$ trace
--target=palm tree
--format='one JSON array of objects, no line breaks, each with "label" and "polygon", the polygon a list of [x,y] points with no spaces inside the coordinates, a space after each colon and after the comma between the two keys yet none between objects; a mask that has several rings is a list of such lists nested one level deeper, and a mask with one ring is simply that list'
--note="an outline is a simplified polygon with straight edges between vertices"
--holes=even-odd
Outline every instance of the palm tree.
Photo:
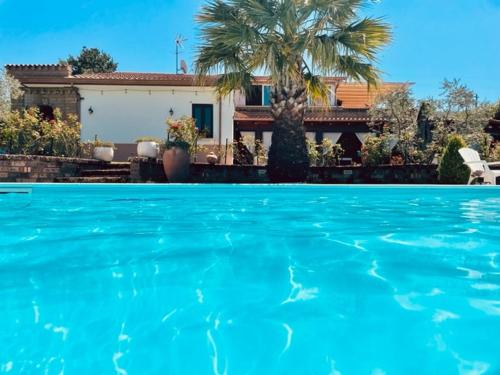
[{"label": "palm tree", "polygon": [[210,74],[218,74],[217,91],[222,98],[236,89],[250,90],[254,72],[270,74],[272,84],[271,93],[271,109],[274,120],[272,142],[269,154],[268,173],[273,182],[303,182],[307,176],[309,165],[303,122],[308,97],[320,98],[326,101],[328,97],[328,87],[320,80],[322,75],[341,75],[373,85],[379,80],[379,72],[372,64],[376,59],[377,52],[391,40],[390,27],[379,18],[360,17],[358,13],[366,1],[362,0],[209,0],[196,18],[202,27],[202,43],[199,48],[196,64],[196,72],[201,78]]}]

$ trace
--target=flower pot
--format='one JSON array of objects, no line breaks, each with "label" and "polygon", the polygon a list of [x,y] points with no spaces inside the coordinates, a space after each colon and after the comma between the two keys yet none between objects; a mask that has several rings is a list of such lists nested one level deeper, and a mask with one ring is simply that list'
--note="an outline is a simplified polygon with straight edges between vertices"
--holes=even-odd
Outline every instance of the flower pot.
[{"label": "flower pot", "polygon": [[93,156],[95,159],[107,162],[111,162],[113,160],[114,156],[114,148],[110,147],[95,147],[93,151]]},{"label": "flower pot", "polygon": [[215,165],[218,161],[218,157],[214,152],[210,152],[210,153],[206,155],[206,159],[208,164],[213,165]]},{"label": "flower pot", "polygon": [[189,153],[185,149],[177,147],[173,147],[165,151],[163,155],[163,165],[165,173],[169,182],[174,183],[185,182],[188,180],[189,176],[190,158]]},{"label": "flower pot", "polygon": [[138,156],[156,159],[158,157],[159,151],[159,146],[157,142],[151,141],[144,141],[142,142],[138,142],[137,147],[137,152]]}]

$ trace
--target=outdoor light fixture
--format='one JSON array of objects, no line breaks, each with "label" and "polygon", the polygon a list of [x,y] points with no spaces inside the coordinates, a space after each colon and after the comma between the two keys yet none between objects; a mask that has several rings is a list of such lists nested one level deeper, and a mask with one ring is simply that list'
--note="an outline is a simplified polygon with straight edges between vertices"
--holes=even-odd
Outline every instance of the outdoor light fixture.
[{"label": "outdoor light fixture", "polygon": [[91,105],[88,110],[88,112],[91,116],[94,112],[94,111]]},{"label": "outdoor light fixture", "polygon": [[172,118],[174,114],[174,112],[173,108],[170,108],[169,113]]}]

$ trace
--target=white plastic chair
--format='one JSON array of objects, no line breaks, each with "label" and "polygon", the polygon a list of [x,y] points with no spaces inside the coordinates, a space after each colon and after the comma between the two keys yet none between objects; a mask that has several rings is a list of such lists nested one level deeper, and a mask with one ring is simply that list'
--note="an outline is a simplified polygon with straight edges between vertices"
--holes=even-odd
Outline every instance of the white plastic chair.
[{"label": "white plastic chair", "polygon": [[482,177],[485,183],[493,185],[496,185],[496,180],[500,175],[500,170],[491,170],[490,166],[496,165],[500,165],[499,162],[492,163],[488,163],[480,158],[480,156],[478,152],[470,148],[463,148],[458,151],[466,163],[463,163],[470,168],[471,172],[470,178],[468,184],[471,185],[475,178]]}]

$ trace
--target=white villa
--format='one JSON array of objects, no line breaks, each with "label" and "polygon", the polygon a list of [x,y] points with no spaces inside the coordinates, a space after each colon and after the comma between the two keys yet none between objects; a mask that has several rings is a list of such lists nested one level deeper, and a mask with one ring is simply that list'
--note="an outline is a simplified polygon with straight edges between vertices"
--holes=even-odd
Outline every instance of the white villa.
[{"label": "white villa", "polygon": [[[219,101],[213,87],[215,77],[208,79],[205,86],[200,86],[193,75],[153,73],[97,73],[72,75],[69,65],[6,65],[7,71],[22,83],[25,95],[14,103],[14,108],[20,109],[37,105],[44,115],[50,117],[54,108],[60,108],[64,114],[74,113],[79,116],[82,126],[81,140],[93,140],[96,136],[102,140],[114,142],[118,149],[115,159],[124,160],[135,154],[135,139],[144,136],[166,138],[166,119],[192,115],[201,130],[208,136],[199,143],[207,145],[222,145],[246,135],[261,140],[267,149],[270,145],[272,133],[272,119],[269,107],[269,80],[265,77],[256,77],[254,93],[249,97],[237,92]],[[339,77],[324,77],[325,82],[331,87],[330,104],[316,107],[313,102],[306,115],[305,125],[308,137],[319,142],[324,138],[340,143],[345,151],[345,155],[353,159],[359,158],[359,151],[364,140],[369,133],[367,112],[377,92],[369,92],[366,85],[350,83]],[[384,83],[379,90],[386,91],[402,85],[402,83]]]}]

